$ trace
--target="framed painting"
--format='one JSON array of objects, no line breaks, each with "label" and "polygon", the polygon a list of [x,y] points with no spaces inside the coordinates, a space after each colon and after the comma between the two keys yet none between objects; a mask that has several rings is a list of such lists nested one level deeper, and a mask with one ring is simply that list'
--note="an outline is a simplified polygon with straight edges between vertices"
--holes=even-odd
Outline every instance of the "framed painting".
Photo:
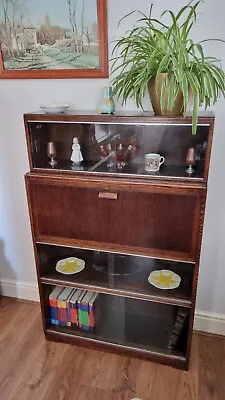
[{"label": "framed painting", "polygon": [[10,79],[59,78],[100,78],[108,76],[107,17],[106,0],[0,0],[0,78]]}]

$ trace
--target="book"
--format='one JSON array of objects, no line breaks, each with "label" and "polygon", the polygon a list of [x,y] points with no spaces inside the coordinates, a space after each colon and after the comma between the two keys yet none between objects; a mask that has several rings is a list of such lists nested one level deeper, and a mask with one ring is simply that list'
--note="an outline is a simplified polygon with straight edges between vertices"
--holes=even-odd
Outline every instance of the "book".
[{"label": "book", "polygon": [[81,304],[82,300],[86,293],[86,291],[83,291],[83,292],[80,296],[77,301],[78,315],[78,325],[81,329],[83,327],[83,323],[84,313],[83,308]]},{"label": "book", "polygon": [[78,326],[78,312],[77,301],[78,299],[84,291],[81,289],[76,289],[73,294],[70,298],[69,303],[70,315],[71,325],[74,326]]},{"label": "book", "polygon": [[59,325],[64,326],[69,326],[71,325],[70,321],[67,321],[67,301],[70,297],[74,290],[73,288],[69,288],[65,287],[58,297],[57,303],[58,309],[58,315]]},{"label": "book", "polygon": [[87,330],[91,329],[90,328],[89,321],[89,302],[93,296],[94,292],[90,291],[87,291],[84,297],[82,298],[80,306],[82,311],[82,329]]},{"label": "book", "polygon": [[181,333],[183,329],[188,316],[188,309],[186,308],[180,307],[177,313],[174,324],[173,329],[168,342],[167,348],[172,350],[176,348],[175,347],[179,339]]},{"label": "book", "polygon": [[76,291],[76,289],[73,289],[71,293],[68,297],[66,301],[66,310],[67,322],[67,326],[71,326],[71,320],[70,305],[70,300],[72,296],[73,298],[73,296]]},{"label": "book", "polygon": [[56,286],[50,294],[49,297],[50,316],[50,320],[52,324],[57,325],[59,325],[58,314],[57,300],[59,295],[60,295],[64,288],[65,287],[57,286]]},{"label": "book", "polygon": [[96,325],[97,320],[99,316],[99,310],[96,308],[99,308],[97,303],[99,303],[100,302],[96,300],[99,299],[100,299],[99,293],[94,292],[90,300],[89,301],[89,329],[93,331]]}]

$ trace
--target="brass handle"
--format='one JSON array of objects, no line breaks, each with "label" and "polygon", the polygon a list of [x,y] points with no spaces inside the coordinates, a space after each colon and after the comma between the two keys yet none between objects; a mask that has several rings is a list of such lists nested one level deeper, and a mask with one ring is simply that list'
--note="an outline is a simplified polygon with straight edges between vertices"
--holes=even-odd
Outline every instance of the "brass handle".
[{"label": "brass handle", "polygon": [[106,199],[117,200],[118,196],[118,194],[117,193],[107,192],[99,192],[98,195],[99,198],[102,199]]}]

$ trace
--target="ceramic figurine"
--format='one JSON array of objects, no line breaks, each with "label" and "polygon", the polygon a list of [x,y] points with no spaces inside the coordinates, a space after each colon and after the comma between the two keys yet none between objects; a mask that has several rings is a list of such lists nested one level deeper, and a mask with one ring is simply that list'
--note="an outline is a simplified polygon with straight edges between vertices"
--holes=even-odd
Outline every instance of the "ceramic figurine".
[{"label": "ceramic figurine", "polygon": [[112,96],[112,88],[110,87],[106,87],[102,89],[101,96],[98,106],[98,112],[104,114],[113,114],[115,110],[115,105]]},{"label": "ceramic figurine", "polygon": [[74,165],[78,165],[83,161],[83,157],[81,152],[79,143],[77,138],[75,136],[73,139],[72,152],[71,157],[71,161],[72,161]]}]

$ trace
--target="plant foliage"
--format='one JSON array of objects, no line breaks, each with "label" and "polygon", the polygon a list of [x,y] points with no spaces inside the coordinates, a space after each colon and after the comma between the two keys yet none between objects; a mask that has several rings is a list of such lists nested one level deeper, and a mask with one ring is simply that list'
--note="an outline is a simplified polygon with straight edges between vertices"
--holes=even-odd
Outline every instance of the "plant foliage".
[{"label": "plant foliage", "polygon": [[[152,77],[157,76],[161,73],[167,73],[166,77],[161,89],[161,105],[162,109],[166,107],[171,110],[178,91],[182,91],[184,102],[184,112],[186,112],[189,100],[193,95],[193,124],[192,131],[196,134],[197,124],[198,107],[204,105],[206,110],[211,104],[215,104],[221,94],[225,97],[225,74],[219,64],[219,60],[214,57],[206,57],[203,47],[204,43],[210,40],[223,41],[218,39],[209,39],[195,43],[190,37],[191,30],[196,22],[197,14],[197,9],[201,1],[194,2],[192,1],[186,5],[176,14],[169,10],[164,11],[159,20],[152,17],[152,4],[148,16],[139,11],[133,11],[121,19],[123,19],[136,12],[140,14],[137,26],[130,30],[119,40],[116,43],[113,50],[113,55],[112,73],[117,75],[112,79],[113,93],[122,98],[124,104],[129,97],[136,99],[135,100],[137,107],[142,107],[142,100],[145,95],[147,88],[147,84]],[[163,22],[165,14],[169,14],[171,23],[167,24]],[[168,89],[169,84],[168,96],[166,93]]]}]

